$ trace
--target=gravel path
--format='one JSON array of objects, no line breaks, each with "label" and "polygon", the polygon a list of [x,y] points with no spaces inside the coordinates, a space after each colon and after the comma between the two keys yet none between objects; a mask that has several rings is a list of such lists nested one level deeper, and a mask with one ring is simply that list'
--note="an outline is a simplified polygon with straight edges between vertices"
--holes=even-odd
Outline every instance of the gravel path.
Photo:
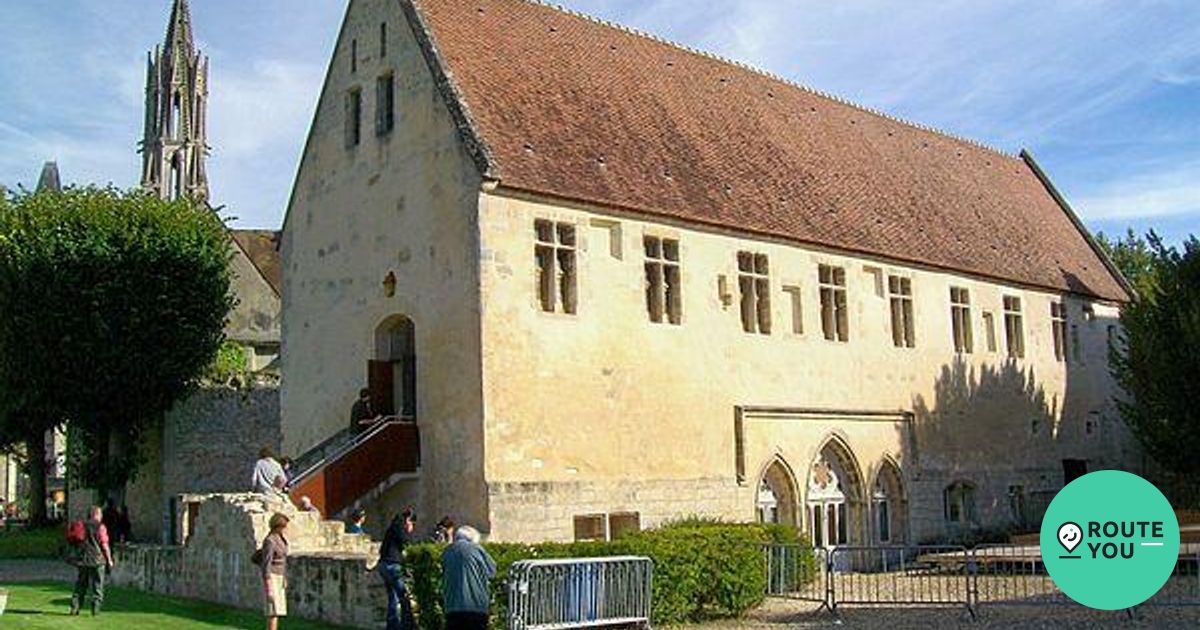
[{"label": "gravel path", "polygon": [[0,583],[9,582],[50,581],[69,582],[75,580],[75,572],[74,568],[61,561],[35,560],[0,560]]},{"label": "gravel path", "polygon": [[1123,612],[1098,611],[1074,605],[1035,607],[986,607],[979,611],[977,620],[972,621],[964,608],[927,609],[843,607],[836,618],[827,611],[817,611],[815,605],[785,600],[769,600],[766,604],[743,619],[721,621],[690,627],[685,630],[934,630],[951,629],[974,630],[1091,630],[1104,628],[1131,629],[1194,630],[1200,627],[1200,608],[1147,607],[1139,611],[1135,619],[1131,619]]}]

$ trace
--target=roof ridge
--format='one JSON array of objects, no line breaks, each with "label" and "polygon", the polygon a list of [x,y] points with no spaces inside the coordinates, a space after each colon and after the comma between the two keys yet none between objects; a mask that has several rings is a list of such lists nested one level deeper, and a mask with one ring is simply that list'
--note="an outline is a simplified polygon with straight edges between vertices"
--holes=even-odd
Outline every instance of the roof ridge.
[{"label": "roof ridge", "polygon": [[656,34],[623,24],[608,20],[557,4],[549,0],[517,0],[546,7],[562,13],[660,43],[682,51],[742,69],[767,78],[788,86],[896,123],[975,147],[1014,160],[1020,160],[1019,154],[1008,152],[979,140],[894,115],[873,107],[860,104],[845,97],[800,83],[764,69],[708,51],[677,42]]}]

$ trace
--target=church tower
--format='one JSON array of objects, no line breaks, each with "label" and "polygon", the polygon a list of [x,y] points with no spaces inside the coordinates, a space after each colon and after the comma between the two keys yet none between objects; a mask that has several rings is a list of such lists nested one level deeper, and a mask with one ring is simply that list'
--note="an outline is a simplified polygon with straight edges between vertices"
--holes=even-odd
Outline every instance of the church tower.
[{"label": "church tower", "polygon": [[207,98],[208,60],[194,49],[190,11],[186,0],[174,0],[164,45],[148,55],[144,136],[140,146],[143,157],[142,188],[168,199],[190,196],[201,201],[207,201],[209,192],[206,170],[207,147],[205,139]]}]

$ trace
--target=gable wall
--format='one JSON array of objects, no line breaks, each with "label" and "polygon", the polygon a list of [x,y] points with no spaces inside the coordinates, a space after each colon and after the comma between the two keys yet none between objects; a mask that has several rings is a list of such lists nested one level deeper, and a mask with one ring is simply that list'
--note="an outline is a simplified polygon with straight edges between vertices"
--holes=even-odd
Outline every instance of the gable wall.
[{"label": "gable wall", "polygon": [[[469,519],[482,512],[479,370],[476,210],[480,179],[461,145],[455,128],[397,0],[353,0],[348,11],[297,179],[283,237],[284,275],[284,339],[282,401],[284,454],[298,455],[347,425],[351,406],[367,379],[367,361],[375,356],[375,329],[390,315],[406,315],[414,321],[416,333],[418,410],[423,452],[422,491],[429,503],[419,507],[424,513],[453,512]],[[375,78],[390,69],[396,74],[396,127],[389,135],[375,136]],[[344,133],[344,95],[355,86],[363,93],[362,144],[348,150]],[[380,60],[379,33],[382,22],[387,22],[388,56]],[[397,279],[395,296],[386,296],[382,280],[391,271]],[[358,71],[351,73],[351,41],[358,40]]]}]

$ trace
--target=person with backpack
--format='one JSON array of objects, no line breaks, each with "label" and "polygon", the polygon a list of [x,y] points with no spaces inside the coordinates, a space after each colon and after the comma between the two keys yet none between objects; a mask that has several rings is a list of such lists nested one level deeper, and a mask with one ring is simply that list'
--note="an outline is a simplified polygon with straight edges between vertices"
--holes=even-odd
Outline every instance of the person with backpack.
[{"label": "person with backpack", "polygon": [[289,548],[289,544],[285,535],[290,518],[281,513],[275,513],[269,520],[270,531],[263,541],[261,546],[251,560],[260,567],[265,599],[264,611],[267,618],[267,630],[277,630],[279,617],[287,616],[286,575],[286,564]]},{"label": "person with backpack", "polygon": [[70,614],[74,616],[80,614],[80,609],[90,596],[91,602],[91,612],[93,616],[98,615],[104,599],[104,573],[102,569],[110,570],[114,565],[107,530],[103,523],[103,511],[98,505],[89,509],[88,520],[73,522],[67,532],[68,543],[72,546],[74,563],[77,568],[77,578],[71,600]]}]

